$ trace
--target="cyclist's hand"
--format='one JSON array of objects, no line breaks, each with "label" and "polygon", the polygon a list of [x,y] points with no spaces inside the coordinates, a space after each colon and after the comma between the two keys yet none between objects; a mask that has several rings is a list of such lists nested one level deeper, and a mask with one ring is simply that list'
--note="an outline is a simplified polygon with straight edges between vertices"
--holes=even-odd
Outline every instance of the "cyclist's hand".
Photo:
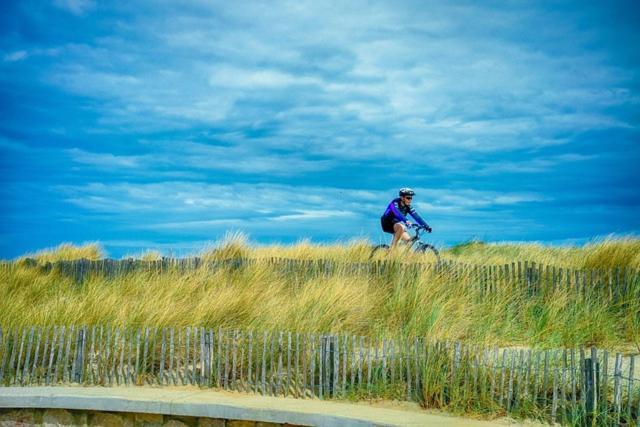
[{"label": "cyclist's hand", "polygon": [[426,226],[425,229],[428,233],[431,233],[432,232],[432,228],[428,226]]}]

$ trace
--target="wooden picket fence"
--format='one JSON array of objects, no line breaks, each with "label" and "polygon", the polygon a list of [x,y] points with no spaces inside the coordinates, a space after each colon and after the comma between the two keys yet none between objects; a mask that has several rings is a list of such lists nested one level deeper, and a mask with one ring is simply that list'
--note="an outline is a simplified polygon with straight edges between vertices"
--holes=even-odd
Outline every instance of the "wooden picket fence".
[{"label": "wooden picket fence", "polygon": [[190,272],[200,269],[216,270],[221,269],[242,269],[262,263],[270,267],[287,273],[313,277],[341,274],[369,274],[373,276],[407,274],[416,274],[431,272],[453,282],[460,282],[473,287],[482,295],[490,295],[516,287],[533,295],[552,292],[561,289],[584,295],[594,295],[616,303],[635,298],[640,298],[640,272],[633,268],[587,269],[576,269],[545,265],[529,261],[518,261],[502,265],[476,265],[446,261],[434,263],[403,263],[391,261],[343,262],[325,259],[306,260],[279,258],[256,259],[238,258],[219,260],[206,260],[195,258],[165,258],[155,261],[146,261],[133,259],[113,260],[115,259],[62,261],[41,264],[33,259],[0,263],[0,272],[9,272],[19,266],[38,269],[44,273],[56,271],[73,278],[80,284],[89,276],[96,275],[112,278],[136,272],[159,274],[170,272]]},{"label": "wooden picket fence", "polygon": [[90,386],[189,385],[265,395],[323,399],[354,397],[388,397],[420,402],[426,406],[444,408],[477,403],[498,411],[516,416],[536,416],[551,422],[579,424],[636,425],[640,424],[640,379],[636,373],[635,358],[596,349],[533,350],[529,349],[487,348],[455,342],[436,342],[423,337],[372,338],[340,334],[308,334],[292,332],[260,332],[192,327],[180,328],[132,328],[97,326],[42,326],[17,329],[0,327],[0,386],[52,385],[74,383]]}]

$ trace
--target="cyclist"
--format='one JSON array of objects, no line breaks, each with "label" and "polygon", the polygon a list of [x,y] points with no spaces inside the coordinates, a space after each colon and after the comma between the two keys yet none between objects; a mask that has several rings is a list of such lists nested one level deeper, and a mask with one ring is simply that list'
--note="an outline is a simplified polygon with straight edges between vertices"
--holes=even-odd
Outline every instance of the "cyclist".
[{"label": "cyclist", "polygon": [[399,197],[392,200],[385,211],[381,218],[381,225],[384,232],[393,234],[391,249],[393,250],[399,240],[409,241],[412,239],[407,232],[407,228],[413,224],[405,217],[409,214],[412,218],[429,233],[433,230],[428,225],[411,206],[412,200],[415,193],[411,188],[401,188],[399,191]]}]

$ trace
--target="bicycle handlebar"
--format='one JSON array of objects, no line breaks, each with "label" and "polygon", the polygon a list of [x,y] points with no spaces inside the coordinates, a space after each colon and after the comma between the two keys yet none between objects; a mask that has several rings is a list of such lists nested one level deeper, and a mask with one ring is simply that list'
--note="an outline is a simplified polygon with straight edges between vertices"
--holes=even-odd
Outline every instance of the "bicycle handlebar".
[{"label": "bicycle handlebar", "polygon": [[424,230],[428,232],[431,232],[431,227],[418,224],[414,223],[411,223],[410,228],[413,228],[417,230],[417,231],[422,230]]}]

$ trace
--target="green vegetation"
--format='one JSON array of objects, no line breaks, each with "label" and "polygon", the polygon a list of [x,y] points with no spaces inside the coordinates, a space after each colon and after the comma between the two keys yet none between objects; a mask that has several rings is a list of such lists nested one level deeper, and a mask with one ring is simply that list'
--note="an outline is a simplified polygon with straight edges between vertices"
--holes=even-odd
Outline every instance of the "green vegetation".
[{"label": "green vegetation", "polygon": [[[429,258],[400,250],[385,259],[385,270],[375,272],[350,268],[355,263],[369,265],[370,244],[359,240],[343,245],[314,245],[306,241],[290,246],[254,246],[241,235],[233,235],[197,255],[205,262],[197,268],[160,270],[152,269],[112,275],[94,272],[81,281],[60,267],[44,268],[51,262],[82,259],[101,260],[106,252],[96,243],[83,246],[63,245],[19,258],[12,268],[0,268],[0,324],[5,330],[30,326],[73,325],[97,325],[130,330],[144,326],[156,328],[170,327],[183,328],[195,326],[247,331],[288,331],[306,333],[328,332],[366,337],[368,343],[383,337],[405,338],[426,337],[432,343],[436,340],[462,343],[461,351],[435,344],[420,365],[423,381],[413,397],[426,407],[485,417],[506,415],[551,421],[552,380],[542,383],[517,372],[514,390],[531,390],[534,394],[516,394],[513,401],[506,401],[511,366],[501,370],[477,362],[484,349],[513,347],[543,349],[591,346],[628,353],[640,351],[640,239],[599,240],[580,247],[553,247],[536,244],[490,244],[477,241],[466,242],[442,251],[442,259],[461,265],[506,265],[520,260],[570,269],[598,269],[606,273],[603,280],[581,292],[567,286],[547,287],[538,292],[509,282],[494,293],[479,292],[482,279],[471,270],[416,268],[416,263],[429,263]],[[611,402],[604,399],[595,419],[562,393],[556,420],[566,424],[580,425],[591,421],[604,425],[613,423]],[[373,382],[368,389],[348,388],[345,398],[404,398],[407,384],[402,379],[378,381],[379,371],[374,366]],[[606,288],[616,267],[625,268],[627,284],[623,298],[612,298]],[[301,261],[330,260],[334,268],[329,273],[305,263],[293,264],[272,261],[279,258]],[[155,250],[129,256],[144,261],[156,261],[163,257]],[[210,262],[243,259],[252,262],[219,264],[213,269]],[[568,394],[571,389],[568,381],[562,387]]]},{"label": "green vegetation", "polygon": [[[596,345],[600,347],[622,349],[640,347],[640,297],[614,302],[597,293],[578,294],[563,288],[534,295],[521,288],[508,288],[490,297],[481,298],[471,276],[452,277],[429,270],[418,273],[395,260],[423,261],[419,255],[395,253],[390,262],[395,267],[377,275],[345,269],[328,275],[278,268],[267,261],[273,257],[307,260],[323,258],[338,262],[367,261],[369,247],[364,241],[343,245],[315,245],[305,242],[290,246],[252,247],[242,240],[242,236],[233,236],[199,255],[205,260],[251,258],[257,261],[241,268],[200,269],[183,272],[140,272],[112,277],[93,275],[80,284],[55,269],[46,272],[28,265],[0,273],[0,324],[10,326],[66,324],[96,324],[127,325],[231,327],[248,330],[333,331],[369,336],[427,336],[431,338],[501,346],[517,345],[542,348]],[[539,245],[502,245],[470,242],[442,252],[445,259],[477,264],[506,264],[518,259],[577,268],[623,266],[637,268],[640,261],[640,240],[624,239],[598,242],[579,247],[556,248]],[[97,259],[104,254],[97,244],[80,247],[67,245],[30,255],[40,263],[53,260],[79,258]],[[158,253],[144,253],[141,258],[156,259]]]}]

